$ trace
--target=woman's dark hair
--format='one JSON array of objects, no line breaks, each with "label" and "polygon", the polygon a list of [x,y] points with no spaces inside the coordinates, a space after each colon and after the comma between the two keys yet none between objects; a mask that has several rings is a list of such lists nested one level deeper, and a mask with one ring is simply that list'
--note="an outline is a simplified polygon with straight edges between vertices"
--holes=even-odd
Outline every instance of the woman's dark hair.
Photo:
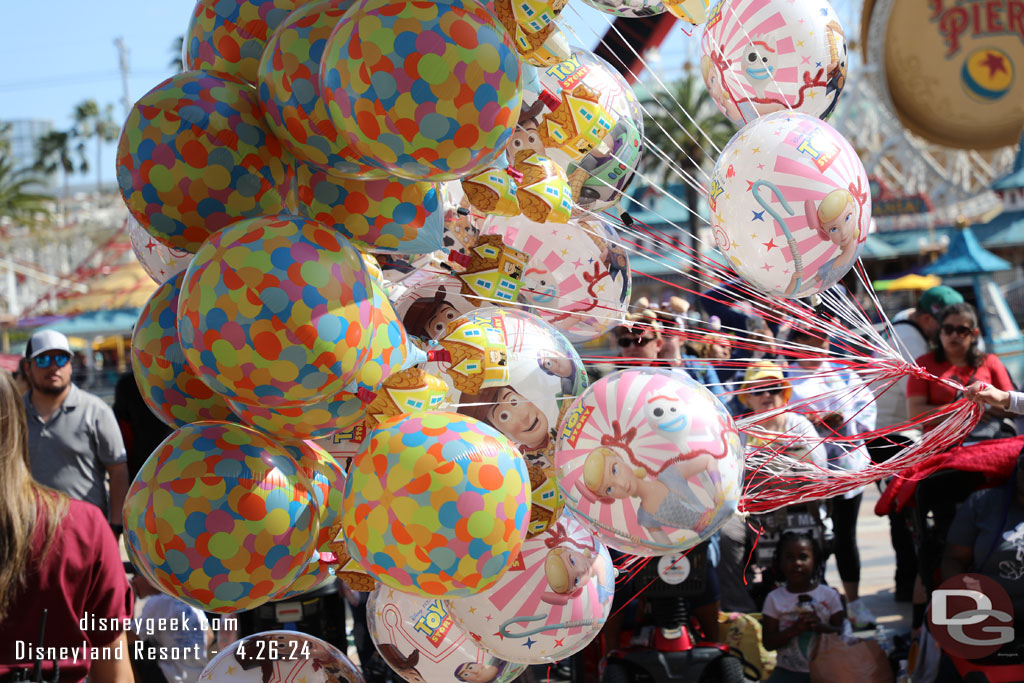
[{"label": "woman's dark hair", "polygon": [[[940,362],[946,362],[947,358],[941,340],[941,326],[949,316],[957,314],[965,316],[971,320],[971,327],[975,329],[979,328],[979,319],[975,309],[970,303],[962,302],[963,303],[952,304],[942,309],[937,317],[940,326],[940,330],[936,332],[934,358]],[[987,354],[981,351],[976,337],[971,343],[967,351],[966,360],[969,367],[976,368],[981,367],[985,360]]]},{"label": "woman's dark hair", "polygon": [[814,563],[813,580],[821,584],[824,578],[824,567],[825,563],[824,552],[821,546],[810,532],[804,531],[785,531],[781,536],[774,551],[772,564],[777,576],[784,581],[784,577],[781,564],[783,549],[790,543],[798,541],[806,541],[810,546]]}]

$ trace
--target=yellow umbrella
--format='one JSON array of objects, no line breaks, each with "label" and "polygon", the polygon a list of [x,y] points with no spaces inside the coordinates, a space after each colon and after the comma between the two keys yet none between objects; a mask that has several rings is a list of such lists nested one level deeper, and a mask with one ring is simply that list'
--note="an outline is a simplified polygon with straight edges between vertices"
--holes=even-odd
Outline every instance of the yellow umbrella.
[{"label": "yellow umbrella", "polygon": [[873,285],[876,291],[917,290],[926,290],[941,284],[941,278],[934,275],[926,275],[911,274],[892,280],[883,280],[875,281]]}]

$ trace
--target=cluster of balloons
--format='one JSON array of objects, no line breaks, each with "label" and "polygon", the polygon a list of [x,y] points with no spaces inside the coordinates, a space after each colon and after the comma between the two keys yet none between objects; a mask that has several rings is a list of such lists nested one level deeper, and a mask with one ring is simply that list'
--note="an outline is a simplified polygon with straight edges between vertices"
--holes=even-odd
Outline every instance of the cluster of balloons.
[{"label": "cluster of balloons", "polygon": [[[198,0],[184,43],[185,71],[162,82],[134,104],[119,141],[117,179],[132,218],[132,247],[159,286],[141,313],[132,338],[132,366],[145,403],[175,431],[153,453],[131,486],[125,506],[126,547],[135,565],[160,589],[206,611],[235,612],[305,592],[339,575],[376,589],[371,632],[384,659],[408,681],[441,674],[467,680],[511,680],[525,664],[558,660],[585,647],[608,617],[616,575],[605,546],[640,555],[674,554],[707,539],[737,509],[743,450],[730,415],[711,393],[682,374],[650,369],[618,372],[590,386],[575,344],[597,338],[621,320],[631,297],[630,263],[614,227],[597,213],[614,207],[629,184],[642,151],[643,113],[626,80],[591,51],[570,47],[556,24],[562,0],[427,0]],[[710,194],[717,240],[741,274],[780,296],[805,296],[833,283],[850,266],[867,233],[866,178],[850,146],[815,116],[828,114],[814,88],[838,89],[845,74],[845,45],[817,15],[807,28],[822,36],[811,48],[789,36],[812,1],[724,0],[709,11],[705,0],[595,2],[595,6],[629,17],[669,11],[696,24],[707,18],[704,75],[717,104],[733,118],[785,110],[750,122],[722,153]],[[221,654],[204,675],[207,681],[249,656],[237,648]],[[349,681],[345,657],[306,643]],[[810,79],[795,65],[808,56],[827,66]],[[764,230],[764,245],[749,242],[752,230]],[[262,652],[283,639],[263,634]]]}]

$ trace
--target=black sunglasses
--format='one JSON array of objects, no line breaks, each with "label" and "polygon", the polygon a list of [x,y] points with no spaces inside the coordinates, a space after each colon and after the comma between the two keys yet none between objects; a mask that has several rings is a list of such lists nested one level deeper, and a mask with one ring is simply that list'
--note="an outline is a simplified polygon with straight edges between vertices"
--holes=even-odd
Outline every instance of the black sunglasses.
[{"label": "black sunglasses", "polygon": [[641,336],[637,337],[620,337],[618,340],[618,345],[623,348],[628,348],[632,346],[636,346],[641,347],[656,339],[656,337],[648,337]]},{"label": "black sunglasses", "polygon": [[768,386],[760,387],[755,389],[750,393],[762,393],[772,395],[778,395],[784,393],[785,387],[781,385],[772,385]]},{"label": "black sunglasses", "polygon": [[33,361],[38,368],[43,369],[50,367],[51,361],[59,368],[63,368],[71,360],[71,356],[66,354],[59,354],[57,355],[42,355],[34,357]]},{"label": "black sunglasses", "polygon": [[965,336],[974,332],[974,328],[964,325],[955,326],[948,324],[941,325],[941,333],[951,337],[954,333],[959,336]]}]

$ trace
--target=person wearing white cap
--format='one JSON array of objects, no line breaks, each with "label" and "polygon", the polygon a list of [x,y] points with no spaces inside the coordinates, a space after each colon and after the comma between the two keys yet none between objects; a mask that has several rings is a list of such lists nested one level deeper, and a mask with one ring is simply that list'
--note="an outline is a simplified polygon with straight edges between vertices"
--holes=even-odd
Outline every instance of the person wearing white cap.
[{"label": "person wearing white cap", "polygon": [[[23,398],[27,416],[30,460],[33,477],[40,483],[63,492],[75,499],[93,503],[105,513],[116,535],[121,533],[123,502],[129,486],[125,448],[120,430],[113,412],[102,399],[81,389],[71,382],[71,349],[67,338],[55,330],[41,330],[32,335],[25,350],[30,390]],[[106,482],[107,474],[110,478],[108,497]]]}]

